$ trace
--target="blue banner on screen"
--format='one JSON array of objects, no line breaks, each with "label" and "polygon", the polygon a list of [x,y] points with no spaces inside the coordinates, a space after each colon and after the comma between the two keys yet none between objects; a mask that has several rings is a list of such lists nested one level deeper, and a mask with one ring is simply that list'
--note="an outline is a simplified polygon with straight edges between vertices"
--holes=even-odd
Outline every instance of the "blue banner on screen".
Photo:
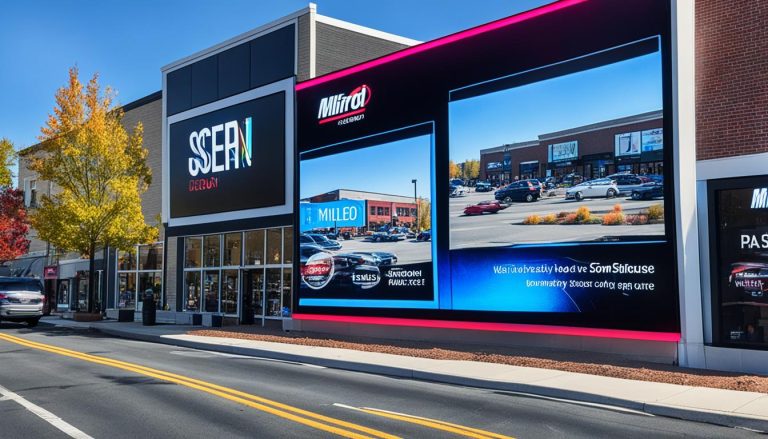
[{"label": "blue banner on screen", "polygon": [[365,200],[340,200],[321,203],[302,203],[300,206],[300,223],[302,232],[308,231],[316,229],[346,227],[358,227],[365,226]]}]

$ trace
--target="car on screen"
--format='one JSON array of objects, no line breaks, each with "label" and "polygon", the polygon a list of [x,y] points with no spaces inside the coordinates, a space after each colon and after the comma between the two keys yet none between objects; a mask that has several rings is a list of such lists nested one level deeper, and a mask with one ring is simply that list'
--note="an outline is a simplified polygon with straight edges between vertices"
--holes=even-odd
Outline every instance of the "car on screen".
[{"label": "car on screen", "polygon": [[[367,288],[378,282],[380,275],[376,258],[370,255],[351,253],[332,253],[317,245],[300,245],[300,272],[307,285],[325,275],[327,281],[316,283],[315,286],[321,286],[332,285],[342,287],[354,286],[363,288]],[[318,259],[317,254],[323,256]]]},{"label": "car on screen", "polygon": [[417,235],[416,240],[419,241],[430,241],[431,239],[431,228],[427,230],[422,231]]},{"label": "car on screen", "polygon": [[478,182],[475,187],[475,191],[478,192],[490,192],[494,190],[493,186],[490,183],[486,182]]},{"label": "car on screen", "polygon": [[514,182],[495,192],[495,199],[509,205],[514,201],[519,201],[532,202],[538,200],[541,195],[541,189],[529,180],[524,180],[522,181]]},{"label": "car on screen", "polygon": [[633,174],[616,174],[611,176],[605,177],[615,181],[619,191],[619,195],[629,195],[636,189],[642,188],[645,185],[653,183],[652,180],[646,177]]},{"label": "car on screen", "polygon": [[352,254],[365,256],[370,257],[377,266],[388,266],[395,265],[398,261],[396,254],[388,252],[375,251],[371,252],[364,252],[361,251],[357,252],[352,252]]},{"label": "car on screen", "polygon": [[768,264],[751,262],[739,262],[731,265],[731,269],[728,280],[730,292],[730,300],[768,303]]},{"label": "car on screen", "polygon": [[311,233],[302,235],[308,237],[317,245],[328,250],[340,250],[342,246],[338,241],[328,239],[325,235],[319,234],[314,234]]},{"label": "car on screen", "polygon": [[615,197],[619,194],[619,190],[616,184],[616,181],[608,178],[603,178],[584,182],[569,188],[566,191],[565,198],[579,201],[585,198],[611,198]]},{"label": "car on screen", "polygon": [[497,199],[492,201],[483,201],[479,203],[465,207],[464,211],[464,215],[481,215],[485,213],[495,214],[507,207],[507,205],[502,205]]},{"label": "car on screen", "polygon": [[633,200],[646,200],[663,197],[664,195],[663,184],[653,183],[649,183],[633,190],[630,195]]},{"label": "car on screen", "polygon": [[45,300],[42,284],[39,279],[20,277],[0,277],[0,321],[26,322],[31,327],[36,326],[43,314],[43,308]]},{"label": "car on screen", "polygon": [[405,240],[407,237],[407,235],[398,230],[394,228],[384,231],[379,231],[375,232],[371,235],[366,238],[367,241],[378,242],[393,242]]}]

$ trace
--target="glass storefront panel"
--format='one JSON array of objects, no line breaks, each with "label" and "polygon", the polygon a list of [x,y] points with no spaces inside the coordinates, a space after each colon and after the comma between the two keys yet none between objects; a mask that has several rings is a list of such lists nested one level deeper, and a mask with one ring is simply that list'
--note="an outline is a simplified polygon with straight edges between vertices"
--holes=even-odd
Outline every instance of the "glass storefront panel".
[{"label": "glass storefront panel", "polygon": [[153,294],[158,309],[162,309],[161,297],[162,283],[161,272],[143,272],[138,274],[139,280],[139,289],[140,297],[138,297],[137,301],[143,301],[144,295],[150,292]]},{"label": "glass storefront panel", "polygon": [[221,303],[221,312],[227,314],[236,315],[238,310],[238,289],[239,281],[238,270],[222,270]]},{"label": "glass storefront panel", "polygon": [[256,230],[254,231],[245,232],[245,265],[264,265],[264,230]]},{"label": "glass storefront panel", "polygon": [[143,245],[139,246],[139,270],[162,270],[163,258],[163,244],[152,244],[150,245]]},{"label": "glass storefront panel", "polygon": [[118,270],[134,270],[136,267],[136,256],[134,252],[130,251],[131,252],[120,251],[118,255]]},{"label": "glass storefront panel", "polygon": [[118,278],[118,289],[119,293],[118,300],[118,308],[125,309],[135,309],[136,303],[136,273],[119,273]]},{"label": "glass storefront panel", "polygon": [[283,262],[285,264],[293,264],[293,231],[292,227],[285,227],[284,229]]},{"label": "glass storefront panel", "polygon": [[220,252],[221,246],[220,239],[220,235],[209,235],[204,237],[204,246],[203,250],[204,260],[204,267],[218,267],[221,265]]},{"label": "glass storefront panel", "polygon": [[203,290],[205,301],[204,312],[219,312],[219,270],[216,271],[205,271],[204,274]]},{"label": "glass storefront panel", "polygon": [[255,269],[243,271],[246,283],[245,290],[244,303],[248,309],[243,309],[243,313],[250,312],[252,316],[259,318],[263,315],[263,305],[264,273],[264,269]]},{"label": "glass storefront panel", "polygon": [[292,313],[292,271],[288,268],[284,268],[283,271],[282,296],[282,313],[283,317],[290,317]]},{"label": "glass storefront panel", "polygon": [[73,309],[80,311],[86,311],[88,308],[88,292],[89,278],[88,271],[78,271],[76,279],[76,293],[75,297],[76,303],[73,304]]},{"label": "glass storefront panel", "polygon": [[184,268],[196,268],[201,266],[202,237],[189,237],[185,238],[185,259]]},{"label": "glass storefront panel", "polygon": [[201,290],[200,285],[200,272],[196,271],[185,273],[185,294],[184,311],[200,311],[200,294]]},{"label": "glass storefront panel", "polygon": [[267,243],[266,264],[282,264],[282,229],[278,228],[267,229]]},{"label": "glass storefront panel", "polygon": [[281,268],[268,268],[266,271],[266,303],[265,315],[269,317],[279,317],[282,315],[281,304],[282,284],[281,286]]},{"label": "glass storefront panel", "polygon": [[238,232],[239,233],[230,233],[224,235],[224,245],[223,266],[241,266],[241,252],[242,248],[241,244],[242,234]]}]

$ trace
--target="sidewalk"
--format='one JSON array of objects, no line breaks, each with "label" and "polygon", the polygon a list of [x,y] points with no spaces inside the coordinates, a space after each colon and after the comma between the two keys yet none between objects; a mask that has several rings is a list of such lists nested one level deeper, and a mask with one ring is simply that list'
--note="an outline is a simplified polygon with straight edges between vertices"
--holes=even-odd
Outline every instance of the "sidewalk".
[{"label": "sidewalk", "polygon": [[590,403],[609,405],[651,414],[763,431],[768,431],[768,394],[639,381],[546,369],[467,361],[439,360],[344,349],[217,337],[186,335],[188,331],[200,329],[200,327],[173,325],[143,326],[139,323],[118,323],[114,321],[90,322],[77,322],[46,317],[40,323],[60,327],[91,329],[113,336],[191,348],[305,363],[340,369],[506,391],[518,392]]}]

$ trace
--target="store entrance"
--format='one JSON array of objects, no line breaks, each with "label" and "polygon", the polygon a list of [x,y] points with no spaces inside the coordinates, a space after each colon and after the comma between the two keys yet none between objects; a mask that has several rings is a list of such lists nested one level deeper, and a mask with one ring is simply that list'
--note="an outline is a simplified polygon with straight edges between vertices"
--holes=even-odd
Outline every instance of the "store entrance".
[{"label": "store entrance", "polygon": [[242,274],[243,283],[240,307],[240,324],[254,324],[257,315],[261,320],[264,314],[263,305],[264,273],[264,269],[255,269],[251,270],[243,270]]}]

